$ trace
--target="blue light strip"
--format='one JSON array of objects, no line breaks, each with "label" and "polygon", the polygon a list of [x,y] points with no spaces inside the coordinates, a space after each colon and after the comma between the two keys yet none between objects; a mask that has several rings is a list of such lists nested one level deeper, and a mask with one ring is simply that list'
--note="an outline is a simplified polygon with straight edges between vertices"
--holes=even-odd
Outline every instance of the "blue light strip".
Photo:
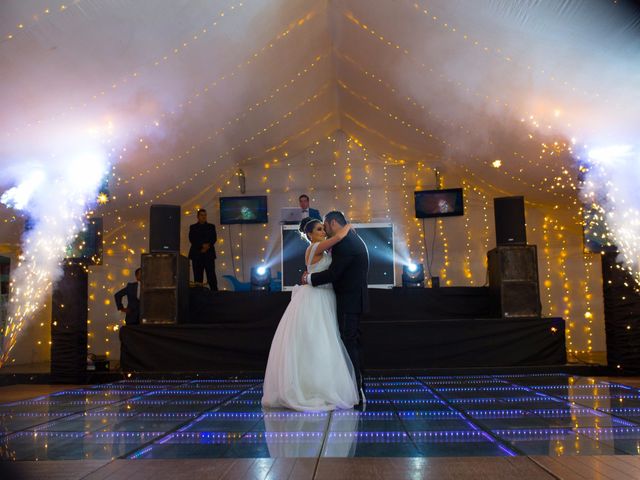
[{"label": "blue light strip", "polygon": [[509,447],[496,437],[480,427],[462,410],[449,403],[445,398],[440,396],[437,392],[427,385],[425,384],[424,388],[433,396],[439,399],[442,403],[453,411],[456,411],[465,422],[475,431],[479,433],[489,441],[497,446],[501,450],[509,456],[517,456],[519,453]]},{"label": "blue light strip", "polygon": [[[160,445],[165,444],[185,433],[184,431],[192,427],[207,417],[207,414],[214,413],[211,409],[204,409],[196,418],[176,427],[170,431],[154,439],[151,444],[145,445],[141,448],[136,449],[134,452],[130,452],[123,456],[132,459],[139,458],[153,451],[153,445]],[[258,389],[258,386],[253,386],[248,389],[240,392],[234,391],[235,397],[228,398],[223,402],[214,407],[216,410],[227,404],[228,404],[235,400],[237,396],[241,396],[245,394],[249,394]]]}]

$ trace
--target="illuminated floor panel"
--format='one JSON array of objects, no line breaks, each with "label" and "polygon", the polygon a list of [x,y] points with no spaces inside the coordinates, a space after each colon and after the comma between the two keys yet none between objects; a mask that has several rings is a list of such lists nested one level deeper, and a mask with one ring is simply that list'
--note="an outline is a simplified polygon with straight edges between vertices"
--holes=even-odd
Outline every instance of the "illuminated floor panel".
[{"label": "illuminated floor panel", "polygon": [[203,458],[322,457],[377,457],[564,455],[635,455],[640,453],[640,391],[633,387],[562,374],[512,375],[370,377],[367,383],[367,411],[308,412],[304,413],[281,410],[264,411],[260,404],[262,381],[258,379],[221,379],[172,381],[132,380],[61,392],[24,401],[0,404],[0,455],[2,459],[25,460]]}]

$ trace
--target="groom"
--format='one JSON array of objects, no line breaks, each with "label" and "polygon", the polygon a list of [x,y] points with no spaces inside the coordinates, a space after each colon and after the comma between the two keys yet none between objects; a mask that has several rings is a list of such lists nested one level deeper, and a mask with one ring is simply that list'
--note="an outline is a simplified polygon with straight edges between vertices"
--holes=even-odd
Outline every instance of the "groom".
[{"label": "groom", "polygon": [[[353,365],[359,390],[360,402],[360,408],[365,401],[360,364],[360,354],[359,350],[360,336],[359,324],[362,314],[368,312],[369,305],[367,280],[369,260],[367,249],[365,243],[352,229],[346,237],[332,248],[332,262],[328,270],[312,274],[304,273],[302,280],[303,284],[307,283],[314,286],[332,283],[336,295],[337,305],[337,315],[341,337]],[[331,237],[340,232],[347,222],[343,213],[339,211],[332,211],[324,216],[324,226],[326,234]]]}]

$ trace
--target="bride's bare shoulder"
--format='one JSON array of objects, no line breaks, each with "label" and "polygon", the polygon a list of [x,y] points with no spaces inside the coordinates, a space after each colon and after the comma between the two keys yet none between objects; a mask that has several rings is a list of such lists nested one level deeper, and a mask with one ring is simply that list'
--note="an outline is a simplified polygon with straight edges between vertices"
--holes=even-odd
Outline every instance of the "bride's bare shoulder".
[{"label": "bride's bare shoulder", "polygon": [[[310,243],[305,252],[305,259],[306,263],[308,263],[309,257],[311,250],[315,244],[315,243]],[[317,243],[319,242],[315,242]]]}]

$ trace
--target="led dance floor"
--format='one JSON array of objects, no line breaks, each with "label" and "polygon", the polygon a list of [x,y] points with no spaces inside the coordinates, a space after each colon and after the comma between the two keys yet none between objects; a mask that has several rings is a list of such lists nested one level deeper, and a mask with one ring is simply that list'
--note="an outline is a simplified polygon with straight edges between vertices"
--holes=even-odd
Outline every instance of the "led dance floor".
[{"label": "led dance floor", "polygon": [[369,377],[367,387],[368,402],[366,412],[348,411],[302,413],[282,410],[263,411],[260,404],[262,380],[257,379],[161,380],[131,380],[61,392],[24,401],[0,404],[0,455],[3,460],[106,460],[115,458],[136,459],[307,457],[419,457],[442,456],[593,455],[631,455],[640,453],[640,390],[628,386],[563,374],[535,375],[418,376]]}]

